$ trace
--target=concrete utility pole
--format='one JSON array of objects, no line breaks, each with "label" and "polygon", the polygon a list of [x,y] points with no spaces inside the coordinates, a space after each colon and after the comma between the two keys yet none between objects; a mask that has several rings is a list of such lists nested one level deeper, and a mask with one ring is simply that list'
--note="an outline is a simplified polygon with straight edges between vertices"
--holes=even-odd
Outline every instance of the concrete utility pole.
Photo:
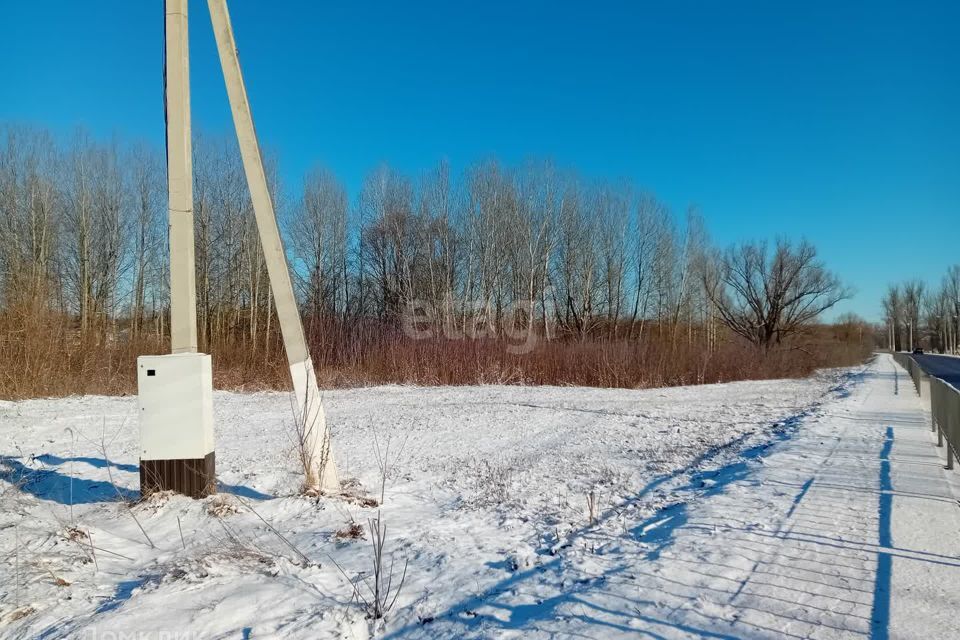
[{"label": "concrete utility pole", "polygon": [[140,427],[140,485],[143,496],[159,490],[172,490],[196,497],[216,492],[212,399],[212,363],[209,355],[197,353],[197,334],[193,210],[193,187],[189,71],[188,0],[165,0],[165,95],[166,115],[171,317],[171,355],[141,356],[137,360]]},{"label": "concrete utility pole", "polygon": [[[210,355],[197,353],[196,297],[193,217],[193,187],[190,109],[188,30],[188,0],[165,0],[165,96],[167,120],[167,160],[170,236],[171,355],[138,357],[138,399],[140,407],[141,452],[140,477],[142,494],[168,489],[199,497],[216,491],[212,401],[212,367]],[[317,491],[338,492],[340,488],[314,369],[307,345],[259,149],[225,0],[208,0],[208,4],[246,176],[292,378],[298,409],[298,434],[307,487]]]},{"label": "concrete utility pole", "polygon": [[913,325],[911,320],[909,323],[908,321],[909,333],[909,351],[912,352],[913,350]]},{"label": "concrete utility pole", "polygon": [[197,342],[192,157],[188,33],[188,0],[167,0],[165,15],[166,90],[165,94],[167,125],[167,162],[170,268],[171,353],[188,353],[197,351]]},{"label": "concrete utility pole", "polygon": [[239,145],[280,325],[299,412],[298,420],[302,446],[308,458],[306,483],[309,488],[330,492],[340,491],[339,479],[330,448],[330,441],[313,365],[308,349],[268,186],[241,69],[226,0],[207,0]]}]

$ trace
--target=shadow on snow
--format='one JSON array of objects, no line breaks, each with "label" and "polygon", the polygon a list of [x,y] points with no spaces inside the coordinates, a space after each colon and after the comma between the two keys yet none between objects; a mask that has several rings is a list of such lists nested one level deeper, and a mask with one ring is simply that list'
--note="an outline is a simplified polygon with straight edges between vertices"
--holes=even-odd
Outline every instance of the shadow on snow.
[{"label": "shadow on snow", "polygon": [[[137,465],[116,463],[108,459],[88,457],[76,457],[64,458],[51,454],[42,454],[32,458],[46,466],[35,468],[23,464],[17,456],[0,456],[0,478],[18,487],[23,491],[39,499],[55,502],[66,506],[109,502],[118,500],[135,501],[140,498],[139,490],[111,484],[109,480],[94,480],[75,477],[61,472],[57,467],[76,462],[85,464],[101,469],[111,467],[123,472],[136,474],[140,471]],[[218,482],[218,490],[252,500],[268,500],[275,497],[246,486]]]},{"label": "shadow on snow", "polygon": [[[18,457],[8,456],[0,456],[0,478],[18,487],[24,492],[43,500],[53,501],[63,505],[79,505],[121,500],[135,500],[139,498],[139,492],[125,487],[111,485],[110,481],[99,481],[73,477],[51,468],[32,468],[23,464]],[[103,467],[109,463],[103,461]]]},{"label": "shadow on snow", "polygon": [[[750,474],[752,461],[760,457],[773,446],[788,439],[796,432],[803,420],[819,407],[819,403],[775,425],[769,440],[739,452],[737,460],[715,470],[696,471],[725,452],[734,451],[755,433],[746,433],[727,443],[713,447],[682,468],[654,479],[635,494],[602,514],[596,525],[579,528],[570,534],[563,545],[554,548],[550,555],[556,554],[629,506],[637,504],[659,487],[678,477],[690,475],[689,482],[674,491],[681,499],[662,508],[630,530],[630,535],[648,547],[644,559],[654,560],[673,543],[675,532],[688,523],[688,500],[716,495],[723,492],[733,483],[745,480]],[[517,630],[532,622],[556,620],[560,605],[577,604],[580,614],[564,610],[563,617],[631,634],[641,633],[639,629],[587,615],[588,610],[622,616],[624,612],[612,612],[579,596],[588,588],[601,586],[614,576],[631,572],[635,567],[624,563],[593,579],[576,581],[557,596],[546,598],[534,604],[506,604],[496,600],[497,596],[515,590],[526,581],[551,572],[558,574],[563,570],[560,557],[555,555],[545,563],[513,574],[479,595],[463,599],[438,615],[424,620],[419,624],[410,624],[387,634],[386,638],[399,638],[427,624],[442,623],[461,625],[462,632],[443,633],[454,636],[486,624],[495,629]],[[660,625],[688,634],[709,638],[732,638],[736,636],[649,616],[636,609],[632,617],[649,624]],[[480,607],[496,608],[509,614],[505,619],[477,612]],[[858,381],[863,374],[849,374],[847,384]],[[649,631],[643,631],[646,636],[660,637]]]}]

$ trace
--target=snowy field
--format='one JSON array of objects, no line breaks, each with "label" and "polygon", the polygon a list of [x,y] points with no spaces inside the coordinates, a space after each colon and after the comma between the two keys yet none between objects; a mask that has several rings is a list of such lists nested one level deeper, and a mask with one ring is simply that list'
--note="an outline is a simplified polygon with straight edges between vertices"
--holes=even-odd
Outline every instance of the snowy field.
[{"label": "snowy field", "polygon": [[[87,397],[0,403],[0,638],[112,638],[621,637],[956,637],[960,602],[960,515],[952,482],[937,466],[919,403],[902,376],[895,395],[894,363],[883,356],[867,370],[828,371],[805,380],[767,381],[641,391],[548,387],[371,388],[328,392],[325,401],[341,475],[349,481],[350,497],[319,499],[299,496],[290,399],[282,393],[216,393],[216,452],[221,494],[201,501],[161,494],[129,507],[138,492],[136,398]],[[898,499],[885,506],[886,484],[902,482],[923,499],[909,518],[937,518],[931,542],[921,535],[907,551],[887,553],[917,522],[897,523]],[[384,581],[393,572],[386,616],[378,621],[366,616],[374,587],[370,520],[379,514],[386,528]],[[922,474],[903,472],[888,456],[912,446],[908,455],[928,458]],[[895,633],[902,618],[922,603],[925,620]],[[918,440],[892,446],[894,428]]]}]

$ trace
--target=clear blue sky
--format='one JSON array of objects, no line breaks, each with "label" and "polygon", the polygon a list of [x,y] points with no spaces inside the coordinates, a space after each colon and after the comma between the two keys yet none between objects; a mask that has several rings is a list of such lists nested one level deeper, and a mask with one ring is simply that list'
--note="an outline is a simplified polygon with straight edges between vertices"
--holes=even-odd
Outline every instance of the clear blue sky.
[{"label": "clear blue sky", "polygon": [[[680,212],[691,202],[702,208],[714,238],[721,243],[780,234],[814,240],[829,265],[860,292],[842,308],[877,319],[881,292],[888,281],[917,276],[935,282],[960,253],[960,2],[621,2],[278,2],[233,0],[231,11],[260,137],[279,156],[287,186],[297,186],[305,170],[318,163],[333,169],[355,194],[364,173],[383,161],[413,175],[447,157],[455,169],[493,153],[508,163],[543,155],[589,176],[626,177],[661,196]],[[81,124],[97,135],[163,141],[161,80],[162,0],[33,1],[7,2],[0,26],[0,120],[48,126],[64,134]],[[190,0],[194,127],[217,134],[232,131],[205,1]]]}]

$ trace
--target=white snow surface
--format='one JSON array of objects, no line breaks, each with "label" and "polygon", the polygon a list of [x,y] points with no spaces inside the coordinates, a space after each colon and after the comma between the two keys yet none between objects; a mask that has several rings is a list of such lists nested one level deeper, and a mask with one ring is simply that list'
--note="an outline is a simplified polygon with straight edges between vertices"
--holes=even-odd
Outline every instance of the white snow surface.
[{"label": "white snow surface", "polygon": [[[129,507],[138,494],[136,398],[95,396],[0,403],[0,638],[619,638],[960,638],[960,473],[945,471],[920,398],[889,356],[881,355],[864,369],[823,371],[810,378],[633,391],[559,387],[383,387],[330,391],[324,397],[339,467],[352,497],[300,496],[289,395],[280,393],[215,393],[216,451],[221,494],[200,501],[163,493]],[[383,619],[371,619],[355,592],[370,601],[372,558],[370,520],[379,514],[386,526],[385,565],[402,587]],[[352,521],[363,526],[363,539],[337,538]],[[381,498],[382,459],[388,464],[381,506],[366,506],[361,497]]]}]

